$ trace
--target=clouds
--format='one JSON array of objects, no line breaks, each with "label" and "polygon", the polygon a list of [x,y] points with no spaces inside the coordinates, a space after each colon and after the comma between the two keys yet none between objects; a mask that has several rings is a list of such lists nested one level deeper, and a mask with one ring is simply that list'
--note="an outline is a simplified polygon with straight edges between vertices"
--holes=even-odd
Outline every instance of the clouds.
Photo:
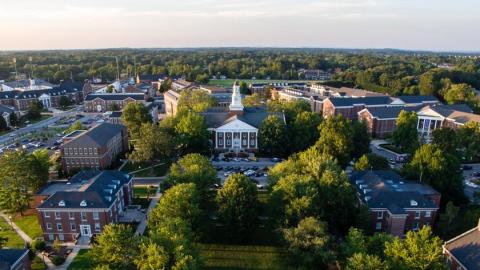
[{"label": "clouds", "polygon": [[[24,0],[20,1],[8,1],[0,6],[0,34],[3,38],[0,49],[81,48],[114,47],[179,47],[202,46],[299,46],[322,47],[380,47],[438,49],[474,49],[480,38],[473,34],[480,20],[475,13],[480,5],[472,0],[458,0],[453,3],[447,0],[239,0],[100,0]],[[454,34],[455,40],[449,39],[444,33]]]}]

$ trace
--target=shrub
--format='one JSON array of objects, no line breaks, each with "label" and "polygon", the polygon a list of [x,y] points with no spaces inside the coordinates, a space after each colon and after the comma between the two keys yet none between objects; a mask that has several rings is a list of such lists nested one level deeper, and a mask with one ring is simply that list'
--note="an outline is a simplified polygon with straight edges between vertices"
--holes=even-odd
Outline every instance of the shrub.
[{"label": "shrub", "polygon": [[52,258],[52,263],[56,265],[57,266],[58,266],[64,263],[65,262],[65,258],[62,256],[57,255]]},{"label": "shrub", "polygon": [[45,251],[47,246],[46,245],[45,241],[41,240],[34,240],[33,242],[32,240],[31,246],[33,250],[33,251],[37,252],[35,251]]}]

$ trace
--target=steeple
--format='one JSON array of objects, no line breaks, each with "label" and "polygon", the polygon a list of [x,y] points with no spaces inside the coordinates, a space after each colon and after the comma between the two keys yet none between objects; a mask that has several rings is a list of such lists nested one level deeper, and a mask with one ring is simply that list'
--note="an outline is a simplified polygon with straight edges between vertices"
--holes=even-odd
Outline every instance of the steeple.
[{"label": "steeple", "polygon": [[233,88],[232,98],[230,106],[229,105],[230,112],[237,113],[242,113],[244,108],[243,103],[242,105],[242,100],[240,92],[240,87],[238,81],[235,81]]}]

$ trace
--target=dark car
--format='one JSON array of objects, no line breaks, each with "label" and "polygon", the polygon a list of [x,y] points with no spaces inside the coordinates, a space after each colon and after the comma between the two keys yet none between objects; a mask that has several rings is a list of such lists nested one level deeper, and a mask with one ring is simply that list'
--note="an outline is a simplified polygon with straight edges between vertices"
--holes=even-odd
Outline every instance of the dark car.
[{"label": "dark car", "polygon": [[465,170],[471,170],[474,168],[471,166],[467,165],[463,165],[462,169]]},{"label": "dark car", "polygon": [[479,171],[472,173],[472,176],[476,177],[480,177],[480,171]]}]

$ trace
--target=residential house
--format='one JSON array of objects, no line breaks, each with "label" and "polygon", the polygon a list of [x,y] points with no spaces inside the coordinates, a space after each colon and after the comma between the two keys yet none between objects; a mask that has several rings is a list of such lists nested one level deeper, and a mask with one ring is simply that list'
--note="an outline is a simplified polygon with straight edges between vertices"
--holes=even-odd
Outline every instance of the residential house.
[{"label": "residential house", "polygon": [[477,227],[474,228],[446,242],[443,246],[443,252],[445,256],[447,261],[448,269],[453,270],[476,270],[480,269],[480,219]]},{"label": "residential house", "polygon": [[0,269],[5,270],[28,270],[30,269],[29,250],[25,248],[26,249],[14,249],[4,248],[0,250]]},{"label": "residential house", "polygon": [[114,171],[94,171],[94,173],[88,173],[82,172],[71,178],[66,186],[70,189],[67,191],[56,191],[37,207],[38,218],[45,240],[50,241],[56,240],[69,242],[73,242],[81,236],[89,237],[101,233],[105,225],[112,223],[118,223],[126,208],[132,201],[132,176],[116,170]]},{"label": "residential house", "polygon": [[89,168],[100,168],[104,169],[110,167],[115,161],[119,154],[125,152],[128,148],[128,137],[126,127],[122,125],[107,123],[103,123],[87,131],[79,132],[72,138],[65,142],[61,150],[62,156],[62,164],[64,171],[68,173],[74,170]]},{"label": "residential house", "polygon": [[415,182],[407,181],[393,171],[380,170],[374,171],[366,171],[354,172],[350,178],[352,184],[357,188],[358,199],[369,208],[372,229],[378,232],[386,232],[398,236],[404,236],[407,231],[420,229],[423,226],[433,226],[439,209],[441,196],[440,193],[427,185]]}]

